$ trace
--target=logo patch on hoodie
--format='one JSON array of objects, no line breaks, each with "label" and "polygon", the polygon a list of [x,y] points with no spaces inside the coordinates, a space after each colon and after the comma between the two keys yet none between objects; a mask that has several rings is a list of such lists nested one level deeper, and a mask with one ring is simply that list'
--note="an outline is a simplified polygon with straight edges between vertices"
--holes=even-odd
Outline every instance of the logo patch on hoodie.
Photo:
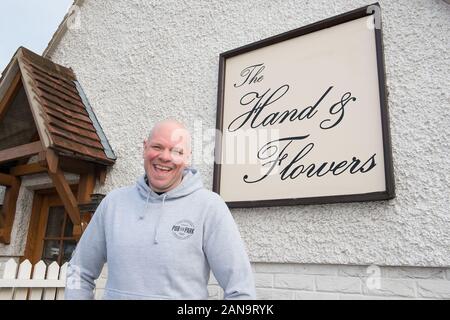
[{"label": "logo patch on hoodie", "polygon": [[187,239],[193,235],[195,230],[194,224],[191,221],[187,220],[183,220],[174,224],[172,228],[172,234],[177,238],[181,240]]}]

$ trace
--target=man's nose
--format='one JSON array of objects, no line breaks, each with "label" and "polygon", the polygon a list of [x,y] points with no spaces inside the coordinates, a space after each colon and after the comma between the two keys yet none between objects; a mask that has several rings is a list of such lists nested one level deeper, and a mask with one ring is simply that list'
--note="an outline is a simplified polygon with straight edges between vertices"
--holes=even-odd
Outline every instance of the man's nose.
[{"label": "man's nose", "polygon": [[160,159],[166,161],[171,161],[172,159],[171,153],[170,150],[166,149],[162,150],[159,156]]}]

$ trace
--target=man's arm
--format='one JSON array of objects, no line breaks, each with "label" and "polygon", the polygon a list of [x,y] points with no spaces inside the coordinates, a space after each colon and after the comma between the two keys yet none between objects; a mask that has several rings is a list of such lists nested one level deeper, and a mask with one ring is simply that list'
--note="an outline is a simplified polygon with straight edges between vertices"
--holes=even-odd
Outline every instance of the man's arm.
[{"label": "man's arm", "polygon": [[94,299],[94,295],[93,291],[95,287],[95,281],[99,276],[106,260],[106,247],[104,223],[103,217],[105,208],[105,198],[99,206],[77,245],[73,256],[68,265],[65,292],[65,299],[74,300],[79,300]]},{"label": "man's arm", "polygon": [[205,235],[204,250],[213,274],[224,291],[224,299],[255,299],[255,288],[253,274],[246,250],[234,220],[226,204],[219,198],[215,208],[210,208],[215,212],[208,215],[205,225]]}]

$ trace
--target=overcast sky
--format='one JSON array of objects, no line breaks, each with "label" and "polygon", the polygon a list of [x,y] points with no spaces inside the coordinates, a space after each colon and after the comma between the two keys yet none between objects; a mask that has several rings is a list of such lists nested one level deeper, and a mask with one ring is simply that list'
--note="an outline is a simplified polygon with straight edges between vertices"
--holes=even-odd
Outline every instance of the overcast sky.
[{"label": "overcast sky", "polygon": [[73,0],[0,0],[0,74],[9,62],[19,46],[23,46],[41,55],[57,28],[73,2]]}]

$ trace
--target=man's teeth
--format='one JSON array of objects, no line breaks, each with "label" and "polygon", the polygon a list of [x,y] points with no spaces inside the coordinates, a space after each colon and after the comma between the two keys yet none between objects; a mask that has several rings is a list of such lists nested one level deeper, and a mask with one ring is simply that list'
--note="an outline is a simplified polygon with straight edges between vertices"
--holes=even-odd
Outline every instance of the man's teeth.
[{"label": "man's teeth", "polygon": [[155,165],[156,168],[160,170],[167,171],[173,170],[171,169],[173,168],[157,165]]}]

